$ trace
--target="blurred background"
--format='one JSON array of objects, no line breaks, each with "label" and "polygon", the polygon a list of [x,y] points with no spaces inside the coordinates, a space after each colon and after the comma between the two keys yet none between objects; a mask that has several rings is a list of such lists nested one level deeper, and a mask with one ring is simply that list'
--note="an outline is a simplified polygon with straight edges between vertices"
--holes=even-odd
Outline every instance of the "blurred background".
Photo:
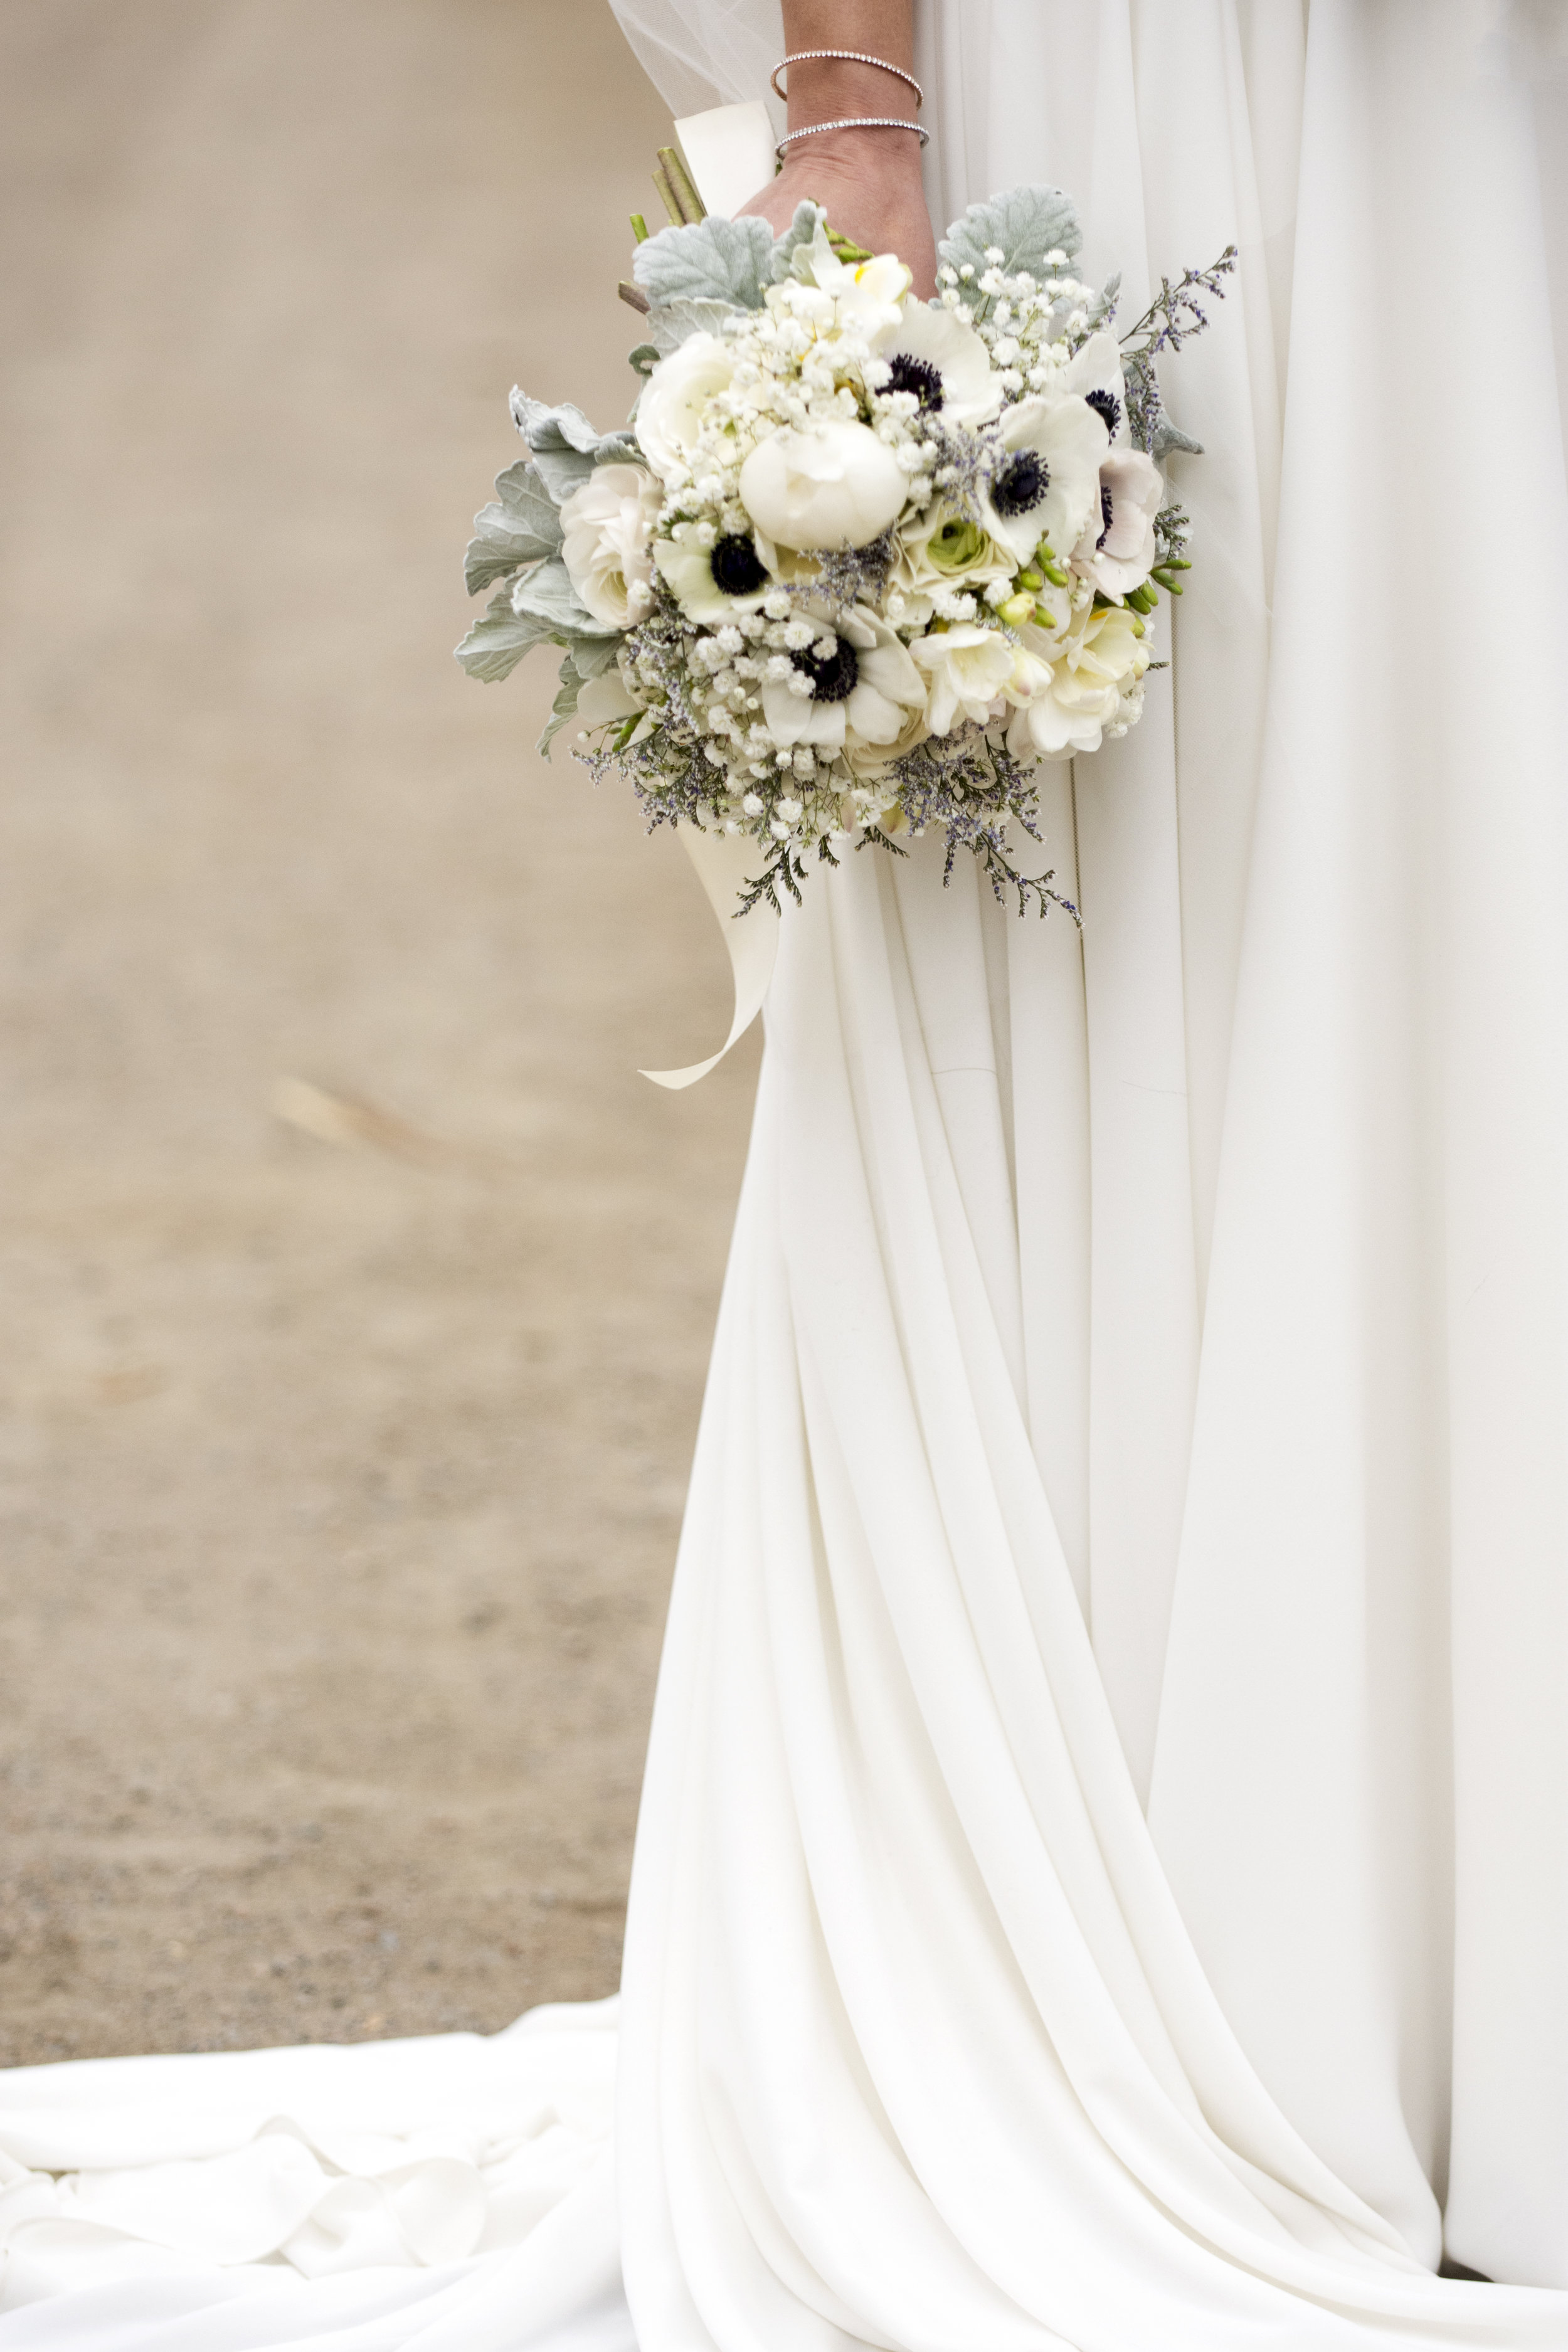
[{"label": "blurred background", "polygon": [[472,512],[517,454],[508,389],[575,399],[605,428],[626,414],[637,321],[614,296],[667,118],[598,0],[7,0],[0,12],[4,451],[0,479],[0,2061],[498,2027],[536,2000],[612,1990],[660,1626],[755,1076],[754,1037],[695,1091],[670,1097],[635,1074],[711,1050],[729,1020],[723,943],[673,839],[645,839],[632,798],[531,751],[554,688],[549,657],[480,688],[449,657],[468,618],[459,562]]}]

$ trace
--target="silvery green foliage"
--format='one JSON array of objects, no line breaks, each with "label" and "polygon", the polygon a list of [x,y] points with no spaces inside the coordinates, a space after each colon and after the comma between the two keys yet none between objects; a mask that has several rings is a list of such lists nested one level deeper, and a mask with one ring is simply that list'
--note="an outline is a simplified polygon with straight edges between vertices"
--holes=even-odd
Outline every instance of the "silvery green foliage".
[{"label": "silvery green foliage", "polygon": [[1204,445],[1185,434],[1176,427],[1163,410],[1154,429],[1150,453],[1157,462],[1173,451],[1193,454],[1205,454]]},{"label": "silvery green foliage", "polygon": [[713,214],[698,223],[669,226],[638,245],[633,262],[633,278],[656,308],[688,300],[709,300],[744,310],[761,309],[765,286],[771,282],[774,239],[767,223],[753,217],[730,219]]},{"label": "silvery green foliage", "polygon": [[1121,272],[1117,272],[1110,278],[1089,308],[1085,319],[1085,332],[1091,332],[1110,318],[1114,311],[1121,283]]},{"label": "silvery green foliage", "polygon": [[497,500],[482,509],[475,518],[476,535],[465,553],[465,583],[468,594],[475,594],[499,579],[510,578],[521,566],[552,555],[562,544],[562,532],[556,509],[531,460],[520,460],[496,478]]},{"label": "silvery green foliage", "polygon": [[628,355],[631,366],[646,379],[658,362],[697,333],[721,333],[724,321],[741,315],[732,303],[703,299],[686,299],[652,307],[645,318],[646,340]]},{"label": "silvery green foliage", "polygon": [[563,643],[583,636],[618,637],[620,632],[610,630],[584,608],[573,587],[563,562],[553,557],[517,581],[510,593],[513,611],[520,615],[531,615],[546,625],[547,632]]},{"label": "silvery green foliage", "polygon": [[1071,258],[1081,247],[1081,233],[1073,200],[1061,190],[1043,185],[1025,185],[970,206],[938,246],[941,259],[956,268],[972,266],[976,278],[987,268],[986,248],[1000,248],[1005,257],[998,266],[1007,276],[1026,272],[1039,279],[1049,276],[1046,254],[1058,250]]},{"label": "silvery green foliage", "polygon": [[824,207],[806,199],[797,206],[790,226],[773,245],[771,268],[771,282],[779,283],[792,276],[804,279],[808,274],[808,265],[818,226],[826,226],[826,215]]},{"label": "silvery green foliage", "polygon": [[725,320],[737,315],[734,304],[708,299],[684,299],[675,302],[658,305],[647,313],[645,323],[646,336],[660,357],[673,352],[692,336],[700,332],[721,333]]},{"label": "silvery green foliage", "polygon": [[637,457],[636,443],[624,432],[601,436],[585,415],[571,403],[550,407],[514,387],[510,404],[514,423],[533,454],[536,470],[548,495],[558,505],[581,487],[597,463],[624,461]]},{"label": "silvery green foliage", "polygon": [[595,674],[615,657],[621,633],[607,630],[583,607],[573,590],[563,562],[553,557],[497,593],[482,618],[472,625],[457,650],[457,658],[468,672],[483,682],[496,682],[507,677],[525,653],[537,644],[550,641],[569,648],[583,678]]},{"label": "silvery green foliage", "polygon": [[567,653],[561,667],[559,689],[552,704],[551,717],[535,748],[542,755],[549,757],[552,740],[567,719],[575,713],[583,686],[609,667],[617,655],[620,641],[617,637],[579,640]]},{"label": "silvery green foliage", "polygon": [[483,682],[497,682],[505,678],[532,646],[550,638],[552,632],[548,625],[531,614],[519,614],[513,609],[510,588],[501,588],[491,600],[484,615],[473,624],[456,650],[456,657],[468,675]]}]

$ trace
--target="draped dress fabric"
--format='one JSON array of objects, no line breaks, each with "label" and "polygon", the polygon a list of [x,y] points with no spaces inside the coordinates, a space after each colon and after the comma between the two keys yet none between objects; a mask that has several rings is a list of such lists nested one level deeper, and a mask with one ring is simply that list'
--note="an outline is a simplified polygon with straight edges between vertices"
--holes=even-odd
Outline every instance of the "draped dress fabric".
[{"label": "draped dress fabric", "polygon": [[[1090,272],[1123,268],[1128,318],[1161,273],[1240,245],[1235,291],[1166,378],[1173,414],[1210,452],[1173,467],[1196,541],[1174,651],[1131,738],[1044,778],[1046,849],[1086,922],[1019,920],[927,840],[905,861],[851,856],[784,920],[757,1109],[661,1668],[628,1922],[611,2200],[606,2014],[543,2011],[493,2040],[32,2069],[0,2080],[0,2352],[198,2352],[290,2342],[342,2352],[1046,2352],[1568,2350],[1568,666],[1563,654],[1564,21],[1554,0],[932,0],[918,16],[933,213],[1029,177],[1078,193]],[[758,95],[783,42],[773,0],[616,0],[676,111]],[[1504,2284],[1436,2278],[1441,2253]]]}]

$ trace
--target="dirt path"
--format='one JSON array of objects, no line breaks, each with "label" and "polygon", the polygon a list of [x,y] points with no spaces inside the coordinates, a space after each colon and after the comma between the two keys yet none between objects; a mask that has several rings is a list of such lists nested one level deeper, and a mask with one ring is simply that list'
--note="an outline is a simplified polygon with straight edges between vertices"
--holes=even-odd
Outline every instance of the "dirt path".
[{"label": "dirt path", "polygon": [[722,1023],[721,950],[675,845],[644,840],[630,803],[531,755],[550,675],[479,689],[448,659],[466,616],[456,562],[471,510],[518,449],[504,411],[513,377],[613,421],[626,410],[635,324],[612,297],[664,116],[595,0],[15,0],[0,16],[5,452],[0,594],[0,2007],[4,2059],[498,2026],[534,2000],[612,1989],[652,1675],[755,1066],[751,1045],[692,1095],[661,1095],[634,1067],[703,1051]]}]

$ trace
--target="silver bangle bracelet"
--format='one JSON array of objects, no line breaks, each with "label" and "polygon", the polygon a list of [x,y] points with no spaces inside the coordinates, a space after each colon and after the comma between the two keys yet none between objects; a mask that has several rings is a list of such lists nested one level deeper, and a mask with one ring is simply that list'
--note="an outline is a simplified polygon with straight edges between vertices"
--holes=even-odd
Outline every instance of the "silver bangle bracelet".
[{"label": "silver bangle bracelet", "polygon": [[929,143],[929,134],[919,123],[897,118],[848,118],[818,123],[786,134],[775,148],[775,158],[783,160],[788,146],[797,141],[816,135],[853,128],[889,128],[915,132],[923,147]]},{"label": "silver bangle bracelet", "polygon": [[795,63],[830,60],[854,62],[876,68],[899,79],[914,91],[917,108],[923,107],[923,89],[912,75],[883,59],[865,53],[837,49],[813,49],[784,57],[775,67],[770,79],[774,94],[784,100],[787,100],[787,91],[779,86],[779,75]]}]

